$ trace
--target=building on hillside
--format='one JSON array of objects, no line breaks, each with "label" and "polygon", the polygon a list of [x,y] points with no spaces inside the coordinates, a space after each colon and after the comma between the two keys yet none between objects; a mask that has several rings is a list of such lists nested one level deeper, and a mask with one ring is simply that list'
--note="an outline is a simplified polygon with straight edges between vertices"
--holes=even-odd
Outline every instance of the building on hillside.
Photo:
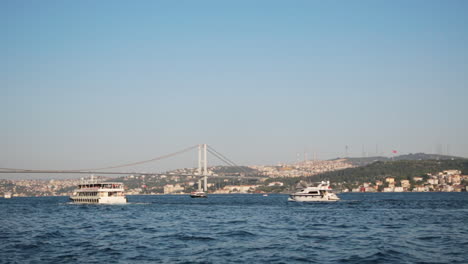
[{"label": "building on hillside", "polygon": [[222,190],[218,190],[217,193],[247,193],[255,191],[256,189],[259,185],[226,185]]},{"label": "building on hillside", "polygon": [[429,192],[429,187],[427,186],[415,186],[415,189],[414,187],[413,192]]},{"label": "building on hillside", "polygon": [[430,184],[435,185],[439,184],[439,180],[436,178],[430,178],[432,179],[428,179],[427,182]]},{"label": "building on hillside", "polygon": [[445,177],[443,176],[444,177],[439,177],[438,179],[438,183],[441,185],[445,185],[447,181]]},{"label": "building on hillside", "polygon": [[438,174],[449,175],[460,175],[461,173],[461,171],[459,170],[446,170]]},{"label": "building on hillside", "polygon": [[386,182],[390,184],[394,184],[395,180],[393,177],[387,177],[385,180]]},{"label": "building on hillside", "polygon": [[454,191],[454,187],[450,185],[443,185],[442,190],[440,191],[447,192],[452,192]]},{"label": "building on hillside", "polygon": [[401,186],[404,188],[410,188],[411,186],[410,181],[408,180],[401,180]]},{"label": "building on hillside", "polygon": [[131,189],[125,192],[129,195],[136,195],[141,194],[143,190],[140,188],[133,188],[135,189]]},{"label": "building on hillside", "polygon": [[282,182],[272,182],[268,184],[269,187],[274,186],[282,186],[285,184]]},{"label": "building on hillside", "polygon": [[451,183],[453,184],[451,185],[457,185],[461,184],[461,176],[460,174],[457,174],[449,176],[448,182]]},{"label": "building on hillside", "polygon": [[219,189],[217,190],[216,190],[212,193],[217,194],[228,194],[230,193],[229,189]]},{"label": "building on hillside", "polygon": [[173,184],[168,184],[164,186],[164,194],[168,194],[181,193],[185,190],[184,189],[180,184],[171,185]]}]

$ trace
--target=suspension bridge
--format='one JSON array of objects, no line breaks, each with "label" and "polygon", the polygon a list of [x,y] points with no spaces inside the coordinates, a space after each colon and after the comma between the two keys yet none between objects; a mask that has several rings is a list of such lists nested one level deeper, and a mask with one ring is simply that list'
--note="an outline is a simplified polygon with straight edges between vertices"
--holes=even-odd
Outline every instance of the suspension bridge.
[{"label": "suspension bridge", "polygon": [[[194,174],[170,174],[176,176],[182,176],[203,177],[205,188],[206,189],[207,178],[232,178],[255,179],[264,178],[253,175],[249,175],[249,172],[244,168],[240,166],[207,144],[199,144],[172,153],[153,158],[146,160],[134,162],[103,167],[76,169],[61,170],[51,169],[30,169],[8,168],[0,168],[0,173],[6,173],[10,174],[15,173],[28,174],[32,173],[51,174],[82,174],[123,175],[163,175],[167,173],[154,172],[122,171],[118,171],[124,168],[134,167],[138,165],[152,163],[177,156],[194,150],[198,148],[198,171]],[[224,175],[220,176],[214,175],[210,175],[208,169],[208,158],[207,153],[209,153],[221,161],[228,166],[234,168],[238,171],[239,175]]]}]

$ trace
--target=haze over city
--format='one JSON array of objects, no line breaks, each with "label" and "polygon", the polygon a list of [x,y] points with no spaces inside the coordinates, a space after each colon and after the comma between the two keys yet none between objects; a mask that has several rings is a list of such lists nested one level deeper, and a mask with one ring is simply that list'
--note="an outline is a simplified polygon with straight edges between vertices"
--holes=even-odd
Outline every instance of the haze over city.
[{"label": "haze over city", "polygon": [[[36,169],[74,169],[104,166],[148,159],[202,143],[209,144],[239,164],[274,164],[307,158],[327,159],[345,156],[346,150],[350,156],[375,155],[391,156],[394,149],[398,153],[434,153],[468,157],[468,124],[466,105],[468,94],[468,1],[140,1],[0,1],[0,8],[0,150],[0,167]],[[167,160],[151,167],[157,171],[196,166],[196,152],[191,152],[181,158]]]}]

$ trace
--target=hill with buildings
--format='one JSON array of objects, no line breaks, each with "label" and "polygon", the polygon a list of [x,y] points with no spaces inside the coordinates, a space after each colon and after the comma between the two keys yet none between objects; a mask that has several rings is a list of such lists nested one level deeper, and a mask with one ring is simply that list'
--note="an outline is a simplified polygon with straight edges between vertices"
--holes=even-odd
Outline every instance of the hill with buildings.
[{"label": "hill with buildings", "polygon": [[448,170],[458,170],[464,175],[468,175],[468,159],[450,159],[448,160],[408,160],[386,161],[380,161],[374,162],[368,165],[336,171],[328,172],[312,176],[305,179],[314,182],[314,181],[329,180],[335,183],[341,183],[349,187],[352,187],[367,182],[371,182],[382,181],[387,178],[393,178],[398,181],[405,180],[412,180],[413,177],[421,177],[426,180],[430,174],[434,174]]}]

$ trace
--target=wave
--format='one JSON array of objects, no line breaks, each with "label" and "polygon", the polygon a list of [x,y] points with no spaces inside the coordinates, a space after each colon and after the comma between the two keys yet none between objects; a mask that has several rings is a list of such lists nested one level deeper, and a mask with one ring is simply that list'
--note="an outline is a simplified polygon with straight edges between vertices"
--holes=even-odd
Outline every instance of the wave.
[{"label": "wave", "polygon": [[205,241],[212,240],[216,240],[215,238],[209,237],[200,236],[186,235],[178,235],[174,238],[181,240],[196,240]]},{"label": "wave", "polygon": [[217,235],[232,237],[252,237],[257,236],[257,235],[251,232],[246,231],[242,230],[237,230],[239,231],[230,231],[217,233]]}]

